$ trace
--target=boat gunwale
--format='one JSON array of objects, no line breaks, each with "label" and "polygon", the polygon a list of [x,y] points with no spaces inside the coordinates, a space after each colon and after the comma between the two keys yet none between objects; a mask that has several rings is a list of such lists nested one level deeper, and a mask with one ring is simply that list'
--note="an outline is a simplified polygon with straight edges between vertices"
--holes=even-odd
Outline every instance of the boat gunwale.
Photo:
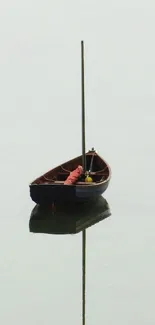
[{"label": "boat gunwale", "polygon": [[[99,155],[98,155],[96,151],[95,152],[94,154],[100,158],[105,164],[108,169],[109,174],[105,181],[104,180],[100,182],[93,182],[96,183],[91,185],[83,184],[84,185],[78,184],[70,184],[48,183],[36,184],[35,182],[41,178],[42,177],[47,175],[52,172],[53,172],[57,169],[62,167],[64,164],[73,162],[73,161],[77,160],[82,157],[81,155],[74,158],[70,160],[59,165],[45,173],[38,177],[29,184],[30,188],[32,186],[47,186],[45,185],[50,186],[48,185],[53,186],[53,185],[62,186],[68,186],[72,187],[75,186],[79,187],[77,188],[82,187],[80,188],[93,186],[95,187],[105,183],[109,181],[111,177],[111,169],[108,163]],[[87,155],[91,155],[93,152],[94,151],[89,151],[85,154]]]}]

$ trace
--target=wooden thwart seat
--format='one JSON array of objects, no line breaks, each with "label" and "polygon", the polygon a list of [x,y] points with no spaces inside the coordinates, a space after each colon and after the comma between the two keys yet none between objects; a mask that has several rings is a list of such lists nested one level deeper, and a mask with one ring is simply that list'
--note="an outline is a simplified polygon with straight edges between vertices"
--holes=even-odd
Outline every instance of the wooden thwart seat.
[{"label": "wooden thwart seat", "polygon": [[[73,185],[94,185],[97,183],[93,182],[77,182],[74,184],[70,184]],[[56,181],[52,183],[52,185],[55,184],[64,184],[64,181]]]}]

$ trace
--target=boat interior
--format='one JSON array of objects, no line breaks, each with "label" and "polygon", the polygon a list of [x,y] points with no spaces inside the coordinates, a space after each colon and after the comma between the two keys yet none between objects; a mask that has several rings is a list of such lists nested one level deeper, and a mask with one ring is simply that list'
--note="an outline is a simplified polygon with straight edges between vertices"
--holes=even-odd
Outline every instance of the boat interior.
[{"label": "boat interior", "polygon": [[[99,183],[105,181],[109,176],[109,169],[107,165],[96,153],[87,153],[86,156],[86,170],[89,171],[89,176],[91,176],[92,180],[92,182],[86,182],[85,179],[85,174],[82,174],[79,179],[76,183],[78,185],[92,185],[95,183]],[[63,184],[64,182],[72,171],[78,167],[78,165],[82,165],[82,157],[80,156],[61,165],[43,175],[35,180],[32,184]]]}]

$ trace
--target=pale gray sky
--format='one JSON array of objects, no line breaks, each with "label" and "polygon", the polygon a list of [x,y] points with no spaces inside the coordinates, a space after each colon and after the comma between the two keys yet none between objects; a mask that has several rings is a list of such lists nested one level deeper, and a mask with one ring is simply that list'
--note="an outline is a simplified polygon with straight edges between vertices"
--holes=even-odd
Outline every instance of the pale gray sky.
[{"label": "pale gray sky", "polygon": [[126,325],[155,325],[155,283],[154,279],[155,269],[154,203],[155,129],[155,47],[154,42],[155,20],[155,1],[124,1],[34,1],[5,0],[0,3],[0,138],[1,163],[0,272],[0,324],[7,325],[80,324],[81,302],[81,235],[60,237],[29,234],[28,229],[29,214],[34,205],[29,196],[29,182],[52,167],[81,153],[81,107],[80,42],[82,38],[85,42],[86,70],[86,119],[87,149],[94,146],[112,167],[112,181],[105,195],[113,212],[111,217],[88,230],[87,285],[87,324]]}]

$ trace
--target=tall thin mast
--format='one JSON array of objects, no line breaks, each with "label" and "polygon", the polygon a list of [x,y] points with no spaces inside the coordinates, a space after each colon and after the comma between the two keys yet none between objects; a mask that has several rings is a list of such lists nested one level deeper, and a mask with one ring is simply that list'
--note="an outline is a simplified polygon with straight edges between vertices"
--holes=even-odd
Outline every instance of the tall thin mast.
[{"label": "tall thin mast", "polygon": [[[84,43],[85,42],[81,41],[81,82],[82,106],[82,163],[84,171],[85,173],[86,171],[86,164],[85,145],[85,97],[84,78]],[[82,235],[82,325],[85,325],[85,315],[86,309],[85,311],[86,303],[85,295],[86,291],[86,230],[83,230]]]},{"label": "tall thin mast", "polygon": [[84,43],[85,42],[81,41],[81,87],[82,103],[82,163],[84,171],[85,173],[86,169],[86,163],[85,146],[85,96],[84,79]]}]

